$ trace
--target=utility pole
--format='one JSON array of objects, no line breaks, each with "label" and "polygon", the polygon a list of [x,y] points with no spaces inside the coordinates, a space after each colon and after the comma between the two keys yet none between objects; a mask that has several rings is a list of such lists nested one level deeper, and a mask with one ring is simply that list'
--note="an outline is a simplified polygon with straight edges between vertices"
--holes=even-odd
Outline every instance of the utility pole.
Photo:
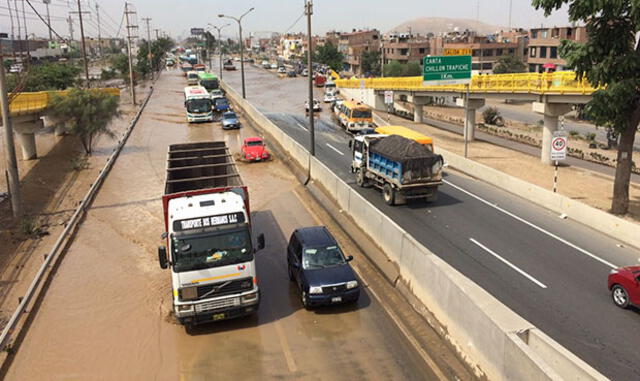
[{"label": "utility pole", "polygon": [[150,73],[154,72],[153,71],[152,58],[151,45],[150,28],[150,24],[151,18],[142,18],[143,21],[145,21],[147,30],[147,34],[148,38],[147,39],[148,51],[148,55],[147,55]]},{"label": "utility pole", "polygon": [[73,36],[74,31],[73,26],[73,20],[71,16],[72,15],[69,15],[67,21],[69,25],[70,42],[72,42],[74,39],[74,34]]},{"label": "utility pole", "polygon": [[88,60],[86,50],[85,38],[83,25],[83,21],[82,14],[85,13],[91,13],[87,11],[83,12],[81,8],[81,1],[77,0],[77,4],[78,10],[77,12],[69,12],[72,13],[78,13],[80,27],[81,39],[81,44],[84,63],[85,72],[86,80],[86,86],[90,88],[90,81],[88,65]]},{"label": "utility pole", "polygon": [[307,18],[308,50],[307,55],[308,85],[309,122],[310,140],[310,155],[315,157],[315,131],[314,120],[313,99],[314,101],[313,92],[313,67],[312,62],[313,52],[312,39],[311,18],[313,11],[313,5],[312,0],[307,0],[305,3],[305,11]]},{"label": "utility pole", "polygon": [[53,40],[51,24],[50,18],[49,5],[51,2],[51,0],[43,0],[44,4],[46,5],[47,19],[49,36],[49,40],[52,41]]},{"label": "utility pole", "polygon": [[96,9],[97,20],[98,34],[98,38],[99,56],[101,57],[103,56],[102,47],[101,34],[100,15],[99,9],[99,5],[96,1],[95,7]]},{"label": "utility pole", "polygon": [[131,29],[137,28],[137,25],[130,25],[129,14],[135,14],[135,11],[129,11],[129,3],[125,2],[125,14],[127,34],[127,43],[129,66],[129,74],[132,102],[134,106],[136,103],[135,88],[133,72],[132,55],[132,47],[131,40],[132,38],[131,33]]},{"label": "utility pole", "polygon": [[[3,65],[0,69],[0,109],[2,113],[2,120],[4,128],[5,151],[7,172],[7,177],[9,192],[10,193],[13,216],[17,218],[22,216],[22,203],[17,164],[12,125],[9,109],[8,92],[6,85],[5,69]],[[0,50],[0,62],[4,61],[2,53]]]},{"label": "utility pole", "polygon": [[[11,0],[7,0],[7,6],[9,13],[10,18],[11,34],[11,42],[12,54],[15,61],[16,56],[15,51],[15,33],[13,19],[11,4]],[[17,11],[16,9],[16,13],[17,15]]]}]

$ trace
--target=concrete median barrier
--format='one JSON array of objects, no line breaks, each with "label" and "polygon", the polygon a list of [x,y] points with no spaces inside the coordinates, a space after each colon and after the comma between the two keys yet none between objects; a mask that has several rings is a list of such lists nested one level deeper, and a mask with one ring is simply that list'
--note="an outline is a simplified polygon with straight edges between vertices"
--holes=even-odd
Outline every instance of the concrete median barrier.
[{"label": "concrete median barrier", "polygon": [[[410,293],[406,297],[416,299],[426,306],[447,329],[445,336],[479,375],[494,380],[601,380],[607,379],[536,328],[430,251],[315,158],[308,162],[308,153],[299,151],[304,148],[288,136],[275,130],[277,126],[259,114],[257,110],[225,85],[223,85],[232,101],[261,129],[272,136],[297,164],[305,167],[309,162],[313,181],[321,185],[351,220],[370,237],[371,241],[384,250],[387,258],[369,258],[381,267],[380,261],[390,261],[399,268],[400,278],[395,284],[401,291]],[[454,158],[448,162],[458,164],[471,171],[484,171]],[[503,183],[509,180],[496,173],[491,173],[492,181]],[[521,189],[525,194],[536,190]]]}]

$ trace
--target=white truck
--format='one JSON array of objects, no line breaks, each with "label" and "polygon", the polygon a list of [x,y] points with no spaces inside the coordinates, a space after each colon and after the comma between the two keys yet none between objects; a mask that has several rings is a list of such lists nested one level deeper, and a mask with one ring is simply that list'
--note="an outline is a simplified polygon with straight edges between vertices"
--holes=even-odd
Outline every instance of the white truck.
[{"label": "white truck", "polygon": [[264,235],[260,234],[257,239],[257,245],[253,245],[248,189],[242,182],[234,161],[224,141],[170,145],[168,154],[165,192],[162,200],[164,213],[166,246],[158,247],[159,264],[162,269],[171,268],[171,276],[174,314],[179,321],[188,327],[196,324],[227,319],[255,313],[259,307],[260,296],[256,275],[255,253],[264,248]]}]

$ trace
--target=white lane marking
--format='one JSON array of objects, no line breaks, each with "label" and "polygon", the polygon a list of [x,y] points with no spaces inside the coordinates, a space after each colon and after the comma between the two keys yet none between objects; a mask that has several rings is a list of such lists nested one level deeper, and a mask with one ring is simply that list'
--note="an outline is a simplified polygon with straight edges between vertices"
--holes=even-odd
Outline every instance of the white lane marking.
[{"label": "white lane marking", "polygon": [[616,268],[620,267],[612,263],[599,257],[592,253],[550,232],[500,207],[446,180],[443,180],[443,182],[478,200],[495,209],[500,211],[517,220],[571,247],[585,255],[612,268]]},{"label": "white lane marking", "polygon": [[297,123],[298,126],[304,130],[308,132],[309,131],[305,126],[300,123]]},{"label": "white lane marking", "polygon": [[342,156],[344,156],[344,154],[339,150],[330,144],[328,143],[326,143],[327,146]]},{"label": "white lane marking", "polygon": [[547,286],[536,279],[535,278],[519,268],[496,253],[479,242],[472,238],[468,239],[475,244],[507,265],[536,284],[540,287],[546,289]]}]

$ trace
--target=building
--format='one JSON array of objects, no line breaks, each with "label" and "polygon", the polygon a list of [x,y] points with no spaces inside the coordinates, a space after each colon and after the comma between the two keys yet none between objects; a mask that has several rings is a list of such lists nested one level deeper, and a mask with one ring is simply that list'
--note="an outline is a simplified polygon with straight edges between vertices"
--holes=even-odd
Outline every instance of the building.
[{"label": "building", "polygon": [[417,36],[407,34],[398,34],[394,33],[388,35],[382,42],[382,61],[385,65],[392,61],[397,61],[402,64],[406,64],[412,62],[422,64],[422,59],[426,56],[431,54],[431,42],[428,38],[417,35]]},{"label": "building", "polygon": [[471,51],[472,59],[472,70],[484,74],[492,74],[495,66],[500,58],[504,56],[514,56],[520,58],[523,62],[526,60],[527,38],[526,32],[517,33],[513,31],[508,32],[502,32],[496,35],[478,36],[472,33],[467,33],[456,38],[446,37],[442,39],[442,48],[435,48],[441,55],[446,49],[465,49]]},{"label": "building", "polygon": [[283,59],[288,61],[296,57],[300,57],[306,54],[306,37],[302,34],[286,34],[280,37],[278,47],[278,56]]},{"label": "building", "polygon": [[372,30],[354,30],[350,33],[341,33],[338,42],[338,50],[344,55],[344,70],[359,76],[363,75],[361,63],[362,54],[367,51],[379,51],[381,45],[380,42],[380,32],[374,29]]},{"label": "building", "polygon": [[528,55],[527,60],[530,72],[535,72],[564,70],[567,62],[559,56],[559,47],[562,40],[570,40],[581,43],[586,43],[588,39],[587,32],[585,27],[554,27],[550,28],[536,28],[529,31]]}]

